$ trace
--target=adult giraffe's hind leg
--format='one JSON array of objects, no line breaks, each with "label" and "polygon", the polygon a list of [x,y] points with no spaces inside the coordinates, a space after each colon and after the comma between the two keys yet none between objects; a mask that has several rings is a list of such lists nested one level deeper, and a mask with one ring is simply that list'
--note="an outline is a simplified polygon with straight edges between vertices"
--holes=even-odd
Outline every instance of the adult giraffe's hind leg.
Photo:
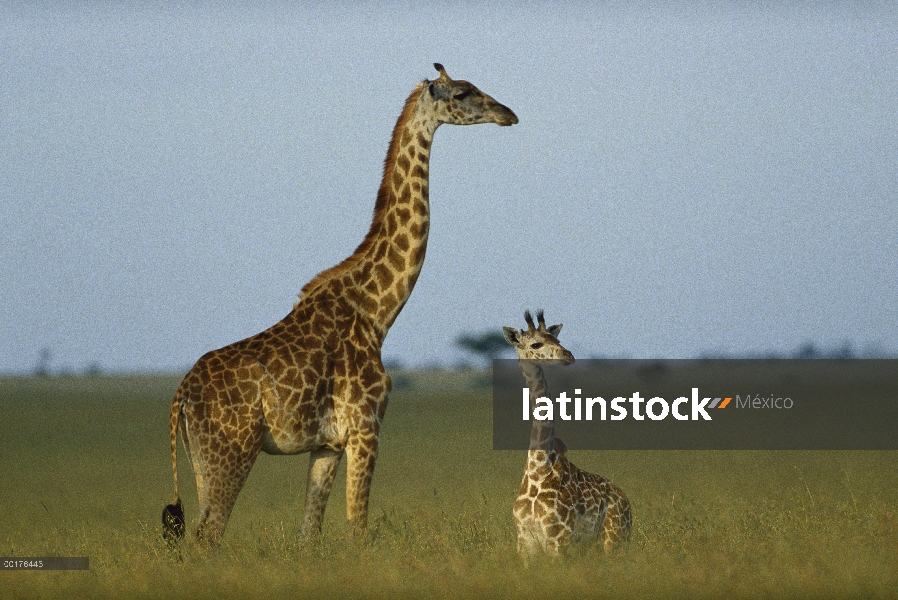
[{"label": "adult giraffe's hind leg", "polygon": [[311,452],[310,457],[303,522],[301,532],[302,537],[307,538],[313,537],[320,533],[325,510],[335,475],[344,452],[327,449],[320,449]]},{"label": "adult giraffe's hind leg", "polygon": [[[251,408],[242,412],[227,404],[211,407],[205,403],[197,403],[183,418],[185,448],[193,464],[197,482],[199,506],[199,517],[196,529],[196,538],[213,545],[221,539],[237,498],[244,485],[262,446],[262,430],[259,418]],[[216,418],[209,418],[210,411]],[[246,403],[251,407],[256,404]]]},{"label": "adult giraffe's hind leg", "polygon": [[208,457],[204,470],[206,477],[204,493],[201,497],[200,514],[195,536],[200,540],[214,545],[220,541],[237,498],[261,449],[261,443],[245,451],[235,445],[231,447],[226,461],[222,461],[219,457]]}]

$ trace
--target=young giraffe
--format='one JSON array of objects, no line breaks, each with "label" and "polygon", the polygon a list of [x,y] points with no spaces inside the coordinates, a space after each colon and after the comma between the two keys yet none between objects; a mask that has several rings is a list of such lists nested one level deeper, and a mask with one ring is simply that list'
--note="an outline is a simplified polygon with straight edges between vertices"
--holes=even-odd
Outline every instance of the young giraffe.
[{"label": "young giraffe", "polygon": [[[629,543],[631,528],[631,510],[629,502],[622,490],[604,477],[581,470],[565,457],[567,449],[562,439],[554,435],[554,421],[533,419],[526,467],[513,512],[518,534],[518,553],[534,554],[540,550],[558,554],[571,542],[592,542],[601,534],[605,551],[609,551],[619,542]],[[541,365],[554,364],[570,365],[575,360],[572,354],[559,343],[557,336],[563,328],[561,324],[546,327],[542,310],[537,313],[538,328],[534,324],[530,311],[525,311],[528,330],[520,330],[510,327],[503,328],[505,338],[518,354],[520,368],[530,392],[531,412],[535,406],[537,398],[550,397]]]},{"label": "young giraffe", "polygon": [[178,431],[196,476],[200,512],[196,536],[213,543],[221,539],[234,503],[260,451],[272,454],[311,453],[302,530],[303,536],[318,534],[334,476],[344,452],[347,456],[347,519],[361,529],[366,526],[370,485],[378,449],[379,434],[392,384],[381,362],[381,347],[389,329],[409,297],[423,265],[429,229],[428,169],[431,144],[436,129],[443,123],[464,125],[492,122],[505,127],[519,122],[516,114],[465,80],[453,81],[438,63],[439,78],[419,83],[408,98],[393,131],[369,232],[351,256],[319,274],[304,286],[292,311],[280,322],[258,334],[202,356],[186,376],[173,398],[170,416],[171,457],[174,480],[174,500],[163,512],[164,538],[175,541],[184,535],[184,517],[178,491],[176,452]]}]

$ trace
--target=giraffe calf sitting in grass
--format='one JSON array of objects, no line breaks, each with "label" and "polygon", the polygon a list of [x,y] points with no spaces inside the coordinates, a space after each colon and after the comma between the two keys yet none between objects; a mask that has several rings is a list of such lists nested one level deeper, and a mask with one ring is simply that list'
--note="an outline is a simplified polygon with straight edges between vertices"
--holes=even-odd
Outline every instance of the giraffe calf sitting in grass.
[{"label": "giraffe calf sitting in grass", "polygon": [[[581,470],[565,457],[567,449],[563,441],[554,435],[554,421],[533,419],[526,467],[514,508],[514,518],[517,528],[519,553],[533,554],[541,550],[556,554],[562,552],[571,542],[590,543],[601,537],[606,553],[618,545],[629,543],[632,521],[630,504],[622,490],[605,477]],[[572,354],[560,344],[557,337],[563,325],[546,327],[543,312],[537,312],[538,328],[528,310],[525,315],[528,330],[503,327],[504,337],[518,354],[520,368],[530,392],[531,413],[537,398],[550,397],[541,365],[554,364],[570,365],[575,360]]]}]

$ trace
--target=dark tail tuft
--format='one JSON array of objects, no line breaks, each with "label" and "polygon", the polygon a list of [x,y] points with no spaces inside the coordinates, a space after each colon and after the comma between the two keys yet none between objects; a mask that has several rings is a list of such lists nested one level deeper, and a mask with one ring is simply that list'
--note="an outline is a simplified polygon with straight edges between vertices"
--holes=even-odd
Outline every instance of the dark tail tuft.
[{"label": "dark tail tuft", "polygon": [[163,538],[171,544],[175,543],[183,538],[185,529],[185,522],[182,504],[179,498],[175,504],[167,505],[164,509],[162,514]]}]

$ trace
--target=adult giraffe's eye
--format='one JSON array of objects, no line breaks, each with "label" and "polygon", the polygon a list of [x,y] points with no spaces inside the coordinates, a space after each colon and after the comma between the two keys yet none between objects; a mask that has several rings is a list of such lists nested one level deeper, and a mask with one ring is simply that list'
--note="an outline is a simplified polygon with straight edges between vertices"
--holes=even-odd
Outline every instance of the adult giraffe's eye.
[{"label": "adult giraffe's eye", "polygon": [[538,342],[531,344],[531,348],[534,349],[538,349],[540,348],[545,344]]},{"label": "adult giraffe's eye", "polygon": [[469,96],[471,94],[471,90],[468,90],[461,92],[452,96],[457,100],[462,100]]}]

